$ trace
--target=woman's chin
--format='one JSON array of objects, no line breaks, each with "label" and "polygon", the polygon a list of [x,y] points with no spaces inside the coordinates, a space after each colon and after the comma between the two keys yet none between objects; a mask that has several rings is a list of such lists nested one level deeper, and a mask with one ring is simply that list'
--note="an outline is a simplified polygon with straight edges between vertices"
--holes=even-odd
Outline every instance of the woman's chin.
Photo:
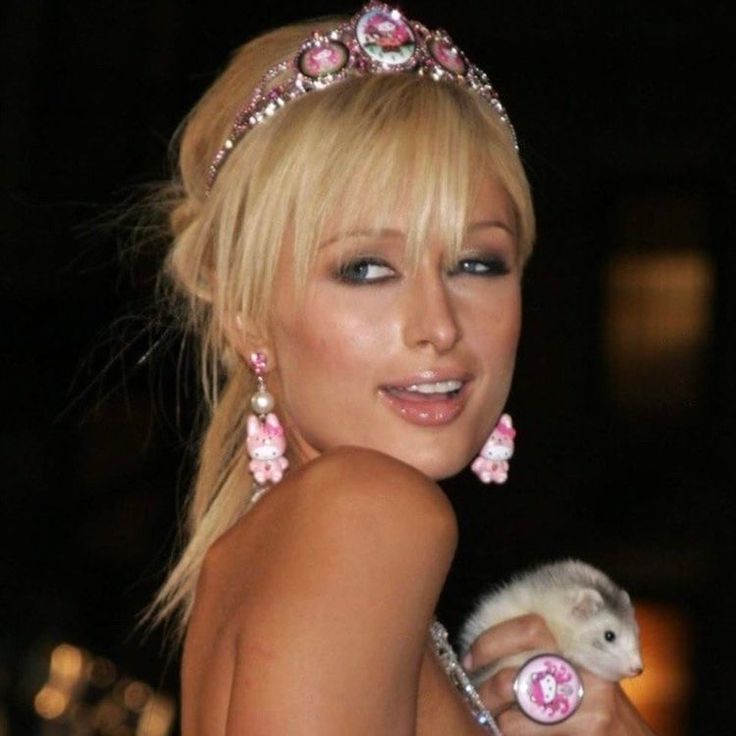
[{"label": "woman's chin", "polygon": [[466,457],[447,457],[435,451],[431,453],[414,453],[386,452],[390,455],[413,467],[434,481],[441,481],[456,475],[462,471],[468,465],[469,461]]}]

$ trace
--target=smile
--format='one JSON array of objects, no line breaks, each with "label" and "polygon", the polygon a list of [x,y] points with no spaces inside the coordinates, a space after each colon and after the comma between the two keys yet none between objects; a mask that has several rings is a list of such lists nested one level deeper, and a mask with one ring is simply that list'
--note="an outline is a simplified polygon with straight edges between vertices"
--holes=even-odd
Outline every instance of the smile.
[{"label": "smile", "polygon": [[427,383],[413,384],[403,389],[396,389],[410,393],[417,393],[423,395],[449,394],[459,392],[463,385],[463,382],[459,380],[449,380],[445,381],[440,381],[432,383]]},{"label": "smile", "polygon": [[390,408],[403,419],[413,424],[421,426],[440,426],[453,421],[465,405],[468,382],[458,379],[443,380],[443,381],[415,383],[404,386],[382,386],[378,393]]}]

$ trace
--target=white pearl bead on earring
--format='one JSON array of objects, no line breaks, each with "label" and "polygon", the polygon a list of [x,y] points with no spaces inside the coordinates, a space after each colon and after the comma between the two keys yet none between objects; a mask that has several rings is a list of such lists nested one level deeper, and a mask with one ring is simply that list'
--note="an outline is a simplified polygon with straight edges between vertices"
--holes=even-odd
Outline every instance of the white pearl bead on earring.
[{"label": "white pearl bead on earring", "polygon": [[274,398],[269,392],[262,388],[254,393],[251,398],[251,407],[256,414],[263,415],[268,414],[274,407],[275,403]]}]

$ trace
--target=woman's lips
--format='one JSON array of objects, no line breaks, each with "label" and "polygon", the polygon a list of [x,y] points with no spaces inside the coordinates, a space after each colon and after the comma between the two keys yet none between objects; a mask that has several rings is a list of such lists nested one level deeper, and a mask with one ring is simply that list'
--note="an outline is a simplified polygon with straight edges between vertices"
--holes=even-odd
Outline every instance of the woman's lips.
[{"label": "woman's lips", "polygon": [[468,382],[461,382],[459,390],[440,393],[424,393],[404,387],[385,386],[380,389],[379,393],[388,406],[402,418],[411,423],[421,426],[439,426],[451,422],[462,410],[466,402]]}]

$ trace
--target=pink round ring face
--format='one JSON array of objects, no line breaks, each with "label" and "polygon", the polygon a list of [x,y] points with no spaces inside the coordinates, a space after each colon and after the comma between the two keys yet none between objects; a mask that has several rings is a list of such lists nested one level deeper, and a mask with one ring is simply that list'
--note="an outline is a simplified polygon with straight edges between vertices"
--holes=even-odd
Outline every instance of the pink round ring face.
[{"label": "pink round ring face", "polygon": [[372,60],[389,67],[400,66],[410,61],[416,50],[416,40],[413,31],[407,21],[396,11],[374,9],[366,12],[358,20],[356,27],[356,37],[362,49]]},{"label": "pink round ring face", "polygon": [[528,660],[519,670],[514,681],[514,690],[517,703],[521,711],[532,720],[542,724],[553,724],[561,722],[572,716],[582,701],[584,692],[582,682],[575,668],[565,658],[552,654],[543,654]]},{"label": "pink round ring face", "polygon": [[454,74],[462,75],[467,72],[467,64],[458,48],[444,38],[434,38],[426,45],[433,59],[444,69]]},{"label": "pink round ring face", "polygon": [[298,69],[304,75],[314,79],[318,79],[338,73],[347,65],[349,58],[349,52],[345,45],[337,41],[318,45],[304,51],[299,57],[297,63]]}]

